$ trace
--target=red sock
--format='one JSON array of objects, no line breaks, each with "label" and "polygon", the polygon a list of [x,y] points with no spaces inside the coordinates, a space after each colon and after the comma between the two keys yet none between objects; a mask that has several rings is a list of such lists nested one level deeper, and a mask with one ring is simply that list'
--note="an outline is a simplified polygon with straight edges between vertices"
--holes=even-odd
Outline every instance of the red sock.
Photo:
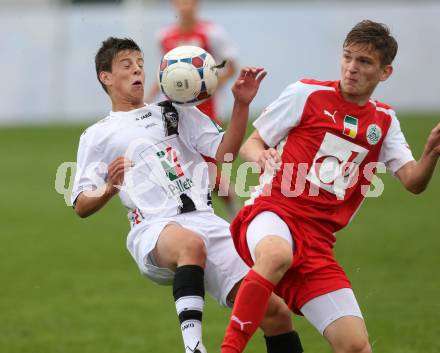
[{"label": "red sock", "polygon": [[260,324],[267,310],[269,298],[274,289],[274,285],[269,281],[251,269],[241,284],[241,285],[236,297],[230,321],[221,347],[221,353],[242,353],[247,343]]}]

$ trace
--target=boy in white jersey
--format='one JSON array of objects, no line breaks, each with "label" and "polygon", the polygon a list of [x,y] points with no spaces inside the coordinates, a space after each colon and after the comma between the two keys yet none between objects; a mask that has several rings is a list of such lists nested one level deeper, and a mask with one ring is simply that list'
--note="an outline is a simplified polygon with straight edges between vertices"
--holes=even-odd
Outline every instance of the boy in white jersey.
[{"label": "boy in white jersey", "polygon": [[[156,105],[145,105],[143,101],[144,85],[143,56],[138,46],[130,39],[110,38],[104,41],[95,58],[97,77],[113,103],[109,116],[87,129],[81,137],[78,152],[78,167],[71,200],[79,217],[86,217],[96,212],[118,193],[128,211],[132,228],[127,239],[127,247],[144,275],[159,284],[172,284],[186,352],[207,352],[202,342],[201,326],[205,286],[218,302],[224,305],[231,305],[239,283],[248,270],[233,248],[227,223],[215,216],[210,205],[207,168],[201,154],[222,160],[226,154],[236,155],[245,131],[250,103],[254,97],[266,73],[263,69],[243,68],[233,88],[235,100],[230,127],[226,133],[213,124],[210,119],[196,108],[173,106],[169,101]],[[289,310],[281,300],[274,295],[261,327],[266,334],[268,352],[292,352],[292,345],[299,348],[294,352],[301,352],[298,335],[292,329]]]}]

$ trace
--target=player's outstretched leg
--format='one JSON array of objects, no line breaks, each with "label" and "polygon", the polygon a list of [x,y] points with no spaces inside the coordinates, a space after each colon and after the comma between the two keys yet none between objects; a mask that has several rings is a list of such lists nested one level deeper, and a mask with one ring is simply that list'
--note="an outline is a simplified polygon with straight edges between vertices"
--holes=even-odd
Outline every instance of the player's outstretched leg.
[{"label": "player's outstretched leg", "polygon": [[234,305],[231,319],[226,332],[222,346],[222,353],[241,353],[258,326],[263,323],[263,318],[269,306],[274,287],[279,282],[290,267],[293,260],[293,240],[288,226],[278,215],[272,212],[265,211],[257,215],[248,226],[246,233],[246,239],[251,256],[254,261],[254,265],[245,278],[238,292]]},{"label": "player's outstretched leg", "polygon": [[293,259],[292,245],[285,238],[275,235],[267,235],[257,243],[255,250],[255,264],[243,281],[237,294],[232,313],[231,319],[226,331],[221,350],[222,353],[241,353],[244,349],[248,341],[261,323],[268,308],[270,298],[275,286],[281,279],[290,267]]},{"label": "player's outstretched leg", "polygon": [[177,267],[173,284],[173,293],[177,312],[179,319],[182,334],[185,347],[185,352],[189,353],[191,352],[198,353],[196,352],[206,353],[202,343],[202,317],[204,302],[204,272],[203,268],[197,265],[184,265]]},{"label": "player's outstretched leg", "polygon": [[204,270],[206,258],[206,250],[204,242],[198,235],[176,224],[169,224],[161,233],[157,244],[154,253],[155,260],[159,266],[169,268],[175,271],[173,286],[173,292],[176,308],[180,323],[185,350],[185,353],[207,353],[202,341],[202,317],[205,291],[204,286]]}]

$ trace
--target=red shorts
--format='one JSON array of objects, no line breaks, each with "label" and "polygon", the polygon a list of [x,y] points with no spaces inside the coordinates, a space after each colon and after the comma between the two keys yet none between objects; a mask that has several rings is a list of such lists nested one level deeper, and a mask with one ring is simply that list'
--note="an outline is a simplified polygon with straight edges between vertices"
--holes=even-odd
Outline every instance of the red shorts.
[{"label": "red shorts", "polygon": [[243,208],[232,222],[230,228],[234,243],[238,253],[249,266],[254,265],[248,248],[246,234],[248,226],[255,216],[264,211],[271,211],[280,216],[290,229],[294,242],[294,260],[291,267],[286,273],[275,289],[275,293],[284,299],[292,311],[299,314],[302,306],[313,298],[343,288],[351,288],[351,284],[342,268],[336,261],[333,253],[334,235],[325,225],[301,216],[291,210],[285,210],[274,203],[262,201]]}]

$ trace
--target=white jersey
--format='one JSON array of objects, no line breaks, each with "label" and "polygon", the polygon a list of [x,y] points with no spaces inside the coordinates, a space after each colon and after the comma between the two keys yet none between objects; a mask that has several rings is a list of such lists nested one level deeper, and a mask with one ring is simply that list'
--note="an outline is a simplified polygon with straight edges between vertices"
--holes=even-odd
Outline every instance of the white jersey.
[{"label": "white jersey", "polygon": [[195,107],[166,106],[150,105],[127,112],[110,112],[109,116],[88,128],[80,138],[77,161],[77,172],[75,176],[72,198],[73,205],[81,192],[94,190],[106,183],[108,166],[116,157],[123,156],[134,162],[134,166],[125,173],[124,180],[119,196],[123,204],[129,210],[129,217],[132,226],[145,219],[150,220],[157,218],[170,217],[178,214],[196,210],[213,212],[210,203],[208,170],[202,155],[214,158],[223,136],[223,131]]}]

